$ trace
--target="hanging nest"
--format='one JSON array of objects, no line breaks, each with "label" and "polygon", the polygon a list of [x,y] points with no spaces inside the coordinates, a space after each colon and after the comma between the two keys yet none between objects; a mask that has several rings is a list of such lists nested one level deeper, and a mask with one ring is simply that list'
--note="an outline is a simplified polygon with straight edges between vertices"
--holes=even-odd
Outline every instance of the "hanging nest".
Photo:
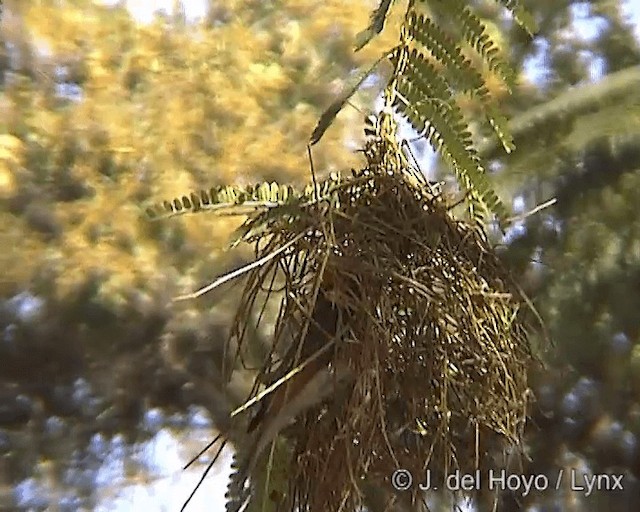
[{"label": "hanging nest", "polygon": [[[415,482],[422,481],[428,468],[434,483],[456,470],[465,473],[495,465],[491,453],[520,445],[526,414],[528,392],[527,371],[534,357],[526,337],[525,298],[488,243],[483,228],[454,218],[447,201],[411,168],[392,138],[379,134],[366,148],[367,167],[347,177],[332,176],[295,204],[254,217],[246,226],[247,238],[257,241],[257,258],[263,261],[251,270],[234,330],[236,356],[242,354],[242,334],[260,296],[279,294],[282,303],[273,336],[273,350],[258,373],[252,397],[310,356],[327,343],[332,343],[319,360],[330,368],[349,367],[351,378],[349,385],[323,404],[301,413],[285,431],[289,447],[279,465],[285,470],[285,487],[270,496],[284,510],[357,510],[367,501],[361,490],[369,483],[386,487],[393,499],[391,476],[399,467],[411,472]],[[402,498],[419,499],[419,490],[415,484]]]}]

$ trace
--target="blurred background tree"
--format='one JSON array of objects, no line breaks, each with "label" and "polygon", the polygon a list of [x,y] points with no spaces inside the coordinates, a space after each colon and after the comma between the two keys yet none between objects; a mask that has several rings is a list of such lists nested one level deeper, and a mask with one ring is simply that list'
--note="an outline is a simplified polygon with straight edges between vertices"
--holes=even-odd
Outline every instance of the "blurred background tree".
[{"label": "blurred background tree", "polygon": [[521,87],[505,100],[518,150],[503,158],[490,143],[481,146],[498,183],[513,201],[516,212],[525,212],[555,196],[556,205],[524,219],[507,235],[505,255],[540,309],[557,347],[549,356],[550,370],[536,379],[537,409],[529,429],[531,462],[526,467],[531,474],[547,473],[554,478],[559,468],[578,468],[596,473],[624,473],[625,493],[605,492],[586,498],[577,492],[545,493],[510,503],[513,511],[539,501],[549,510],[604,510],[611,507],[632,511],[640,498],[637,478],[640,470],[638,361],[640,341],[640,218],[638,214],[640,175],[640,49],[631,24],[625,18],[625,3],[613,1],[571,2],[524,2],[536,18],[542,30],[533,42],[524,40],[509,20],[499,19],[489,6],[485,13],[508,33],[510,56],[523,72]]},{"label": "blurred background tree", "polygon": [[[62,418],[74,433],[67,438],[87,441],[94,432],[124,432],[133,440],[143,435],[138,425],[151,407],[180,412],[194,404],[204,404],[213,416],[227,413],[229,399],[219,379],[221,339],[233,307],[233,290],[227,289],[180,306],[169,304],[171,297],[197,288],[250,255],[221,250],[235,222],[198,216],[150,225],[139,215],[143,202],[218,184],[307,180],[310,172],[304,145],[318,117],[353,71],[372,62],[395,42],[394,18],[379,38],[356,54],[352,50],[355,34],[366,27],[374,2],[229,0],[210,3],[204,20],[193,22],[187,16],[188,1],[142,25],[135,22],[121,2],[111,7],[91,0],[26,2],[5,0],[0,32],[0,238],[1,242],[0,441],[0,504],[15,498],[15,484],[31,475],[43,456],[66,468],[73,447],[46,443],[51,418]],[[511,120],[517,151],[504,157],[478,132],[479,142],[503,198],[520,214],[555,196],[558,204],[522,220],[504,239],[504,253],[545,318],[556,345],[547,374],[536,376],[537,406],[529,432],[531,461],[525,471],[555,475],[558,467],[583,467],[595,472],[625,472],[625,492],[581,498],[578,492],[550,493],[503,501],[504,510],[519,510],[536,503],[548,510],[636,510],[640,495],[636,478],[640,469],[640,220],[637,207],[640,187],[640,48],[621,1],[523,1],[542,29],[530,42],[494,0],[472,2],[490,26],[503,30],[501,45],[520,74],[520,86],[508,97],[498,83],[493,90]],[[353,150],[361,142],[362,114],[347,106],[314,152],[315,167],[322,172],[347,168],[360,162]],[[371,108],[377,91],[375,85],[362,90],[355,102]],[[91,384],[92,394],[76,400],[78,381]],[[467,104],[470,119],[478,107]],[[416,142],[418,155],[429,154]]]},{"label": "blurred background tree", "polygon": [[[219,375],[223,337],[231,315],[236,290],[230,288],[184,305],[171,305],[171,298],[199,287],[250,256],[250,251],[224,252],[227,236],[240,220],[227,221],[203,217],[150,225],[142,214],[145,201],[226,183],[251,183],[264,180],[307,181],[310,172],[305,143],[320,114],[355,68],[374,61],[383,47],[391,46],[387,36],[356,55],[351,49],[356,32],[367,26],[371,5],[303,0],[280,2],[250,0],[211,2],[203,19],[193,22],[187,19],[188,2],[139,25],[121,2],[113,5],[92,1],[3,1],[0,52],[2,83],[0,127],[1,279],[3,337],[0,346],[0,424],[11,429],[0,475],[6,475],[7,487],[28,476],[43,454],[37,450],[22,452],[11,432],[32,427],[39,434],[51,417],[86,426],[78,439],[90,437],[90,432],[123,432],[135,439],[145,412],[154,407],[183,412],[192,404],[205,405],[211,414],[228,414],[229,402]],[[316,167],[326,172],[358,162],[360,157],[344,148],[344,141],[361,135],[350,127],[362,114],[347,109],[314,153]],[[90,385],[96,401],[89,409],[73,401],[73,386],[79,379]],[[361,104],[372,106],[375,88],[360,94]],[[72,452],[57,457],[61,464]],[[232,392],[245,384],[234,382]]]},{"label": "blurred background tree", "polygon": [[[107,6],[87,0],[76,2],[6,2],[2,26],[2,183],[3,219],[2,291],[7,297],[27,288],[67,309],[76,321],[96,328],[90,337],[83,335],[78,349],[92,361],[133,348],[131,337],[120,330],[133,309],[163,309],[171,297],[206,283],[243,257],[222,252],[228,235],[238,222],[198,218],[150,226],[140,214],[145,201],[224,183],[251,183],[262,180],[303,181],[310,175],[305,143],[321,111],[354,69],[375,59],[386,41],[355,55],[351,49],[355,32],[367,24],[368,9],[336,1],[321,4],[311,1],[273,2],[239,1],[212,3],[202,23],[187,23],[183,9],[168,15],[159,14],[147,25],[137,25],[123,5]],[[357,155],[344,150],[344,136],[353,137],[348,123],[361,115],[351,108],[314,154],[316,166],[327,171],[357,162]],[[199,310],[220,306],[221,296],[191,305]],[[105,377],[112,386],[112,360],[108,363]],[[148,337],[134,333],[138,345],[148,344]],[[178,352],[188,357],[190,346]]]}]

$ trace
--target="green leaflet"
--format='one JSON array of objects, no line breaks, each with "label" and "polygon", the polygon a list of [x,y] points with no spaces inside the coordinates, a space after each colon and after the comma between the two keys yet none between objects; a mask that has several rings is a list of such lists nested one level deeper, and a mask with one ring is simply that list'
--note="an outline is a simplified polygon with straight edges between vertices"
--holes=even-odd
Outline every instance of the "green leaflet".
[{"label": "green leaflet", "polygon": [[532,37],[538,32],[538,27],[536,22],[532,15],[522,6],[520,0],[496,0],[511,12],[516,22],[521,27]]}]

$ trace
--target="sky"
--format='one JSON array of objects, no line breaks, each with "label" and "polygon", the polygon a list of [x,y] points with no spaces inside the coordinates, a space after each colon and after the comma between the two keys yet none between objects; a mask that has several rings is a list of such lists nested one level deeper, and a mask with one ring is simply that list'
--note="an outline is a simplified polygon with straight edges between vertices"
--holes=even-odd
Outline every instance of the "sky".
[{"label": "sky", "polygon": [[[163,11],[168,14],[172,12],[173,5],[176,0],[156,0],[152,2],[148,0],[125,0],[125,4],[132,15],[138,22],[143,24],[150,23],[153,19],[154,13],[158,11]],[[195,21],[205,16],[208,0],[182,0],[181,2],[184,8],[186,17],[188,21]],[[99,3],[110,5],[119,3],[119,0],[103,0]]]}]

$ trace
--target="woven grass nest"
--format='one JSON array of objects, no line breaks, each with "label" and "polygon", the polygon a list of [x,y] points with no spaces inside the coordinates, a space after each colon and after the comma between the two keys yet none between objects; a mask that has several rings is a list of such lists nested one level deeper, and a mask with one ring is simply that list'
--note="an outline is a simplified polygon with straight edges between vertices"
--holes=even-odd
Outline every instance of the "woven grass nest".
[{"label": "woven grass nest", "polygon": [[279,510],[355,511],[367,502],[361,491],[365,482],[388,488],[393,499],[420,499],[416,484],[410,491],[393,494],[390,477],[397,468],[409,469],[418,483],[429,468],[435,480],[456,470],[466,473],[495,464],[488,454],[520,444],[528,404],[527,369],[534,358],[528,342],[522,294],[489,245],[482,228],[455,219],[442,196],[407,167],[399,151],[377,142],[366,151],[368,166],[346,178],[329,178],[331,192],[318,200],[301,204],[269,222],[269,238],[258,245],[257,256],[265,261],[251,270],[234,330],[239,337],[258,298],[278,288],[282,302],[273,337],[273,352],[259,371],[252,397],[273,382],[272,374],[296,367],[311,352],[307,349],[291,350],[314,333],[333,343],[324,356],[329,367],[348,366],[354,376],[349,386],[327,402],[301,414],[285,432],[290,449],[286,453],[286,489],[279,499]]}]

